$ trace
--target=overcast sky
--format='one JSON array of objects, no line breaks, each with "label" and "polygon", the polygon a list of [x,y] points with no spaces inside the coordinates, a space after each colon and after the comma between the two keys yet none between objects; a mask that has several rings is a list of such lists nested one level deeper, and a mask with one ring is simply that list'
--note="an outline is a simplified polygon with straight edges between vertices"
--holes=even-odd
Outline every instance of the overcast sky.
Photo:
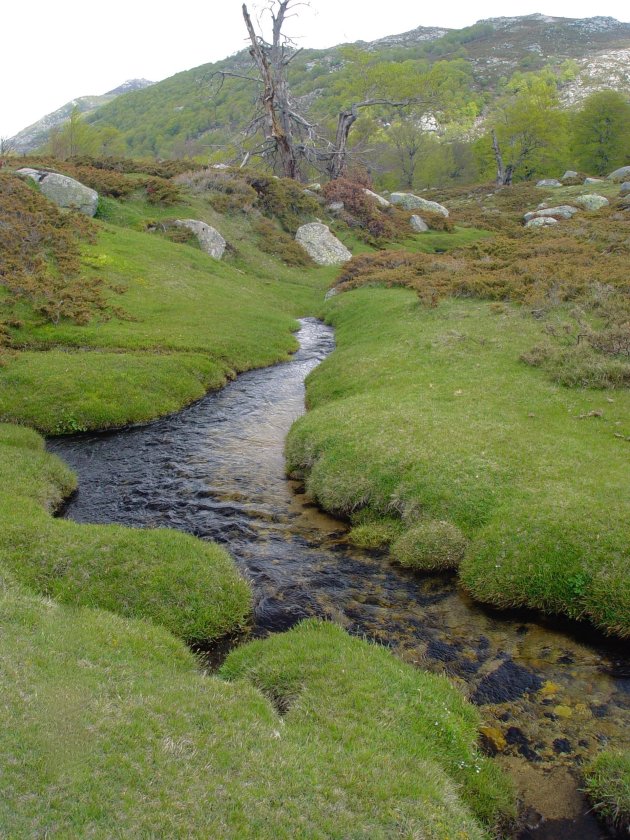
[{"label": "overcast sky", "polygon": [[[134,77],[157,81],[183,70],[226,57],[245,46],[240,0],[190,0],[160,4],[154,0],[110,0],[99,4],[76,0],[6,0],[0,13],[1,48],[0,53],[0,137],[8,137],[77,96],[103,93]],[[478,0],[474,3],[459,1],[427,4],[406,0],[313,0],[296,8],[297,13],[287,30],[305,47],[324,47],[348,41],[368,40],[413,29],[419,25],[461,28],[486,17],[540,13],[565,17],[613,16],[620,20],[630,20],[627,0],[546,0]],[[250,11],[265,8],[265,0],[249,0]]]}]

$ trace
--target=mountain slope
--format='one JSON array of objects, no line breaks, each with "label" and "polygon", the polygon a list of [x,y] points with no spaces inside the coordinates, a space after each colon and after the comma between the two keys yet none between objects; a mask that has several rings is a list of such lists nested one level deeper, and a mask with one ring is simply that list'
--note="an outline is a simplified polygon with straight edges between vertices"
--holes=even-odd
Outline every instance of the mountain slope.
[{"label": "mountain slope", "polygon": [[[630,25],[608,17],[573,19],[534,14],[529,16],[493,18],[459,30],[424,27],[354,45],[383,60],[393,62],[414,61],[431,64],[437,61],[465,60],[470,70],[470,100],[489,104],[514,71],[534,71],[551,64],[562,76],[561,99],[570,107],[595,90],[612,87],[630,93]],[[88,121],[98,126],[113,126],[122,133],[129,155],[181,156],[210,155],[218,151],[242,128],[253,111],[255,94],[252,84],[239,78],[226,78],[221,86],[216,73],[222,71],[245,73],[251,68],[246,49],[215,64],[207,64],[175,75],[144,89],[129,92],[110,100],[87,103]],[[320,123],[334,118],[341,104],[338,89],[349,67],[341,46],[323,50],[303,50],[290,65],[290,85],[302,108]],[[35,134],[30,127],[16,137]]]}]

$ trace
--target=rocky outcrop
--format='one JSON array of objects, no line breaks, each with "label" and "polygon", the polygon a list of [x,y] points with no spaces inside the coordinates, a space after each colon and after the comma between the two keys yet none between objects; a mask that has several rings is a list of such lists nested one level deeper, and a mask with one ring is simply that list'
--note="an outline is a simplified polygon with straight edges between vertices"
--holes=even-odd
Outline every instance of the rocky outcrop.
[{"label": "rocky outcrop", "polygon": [[410,193],[397,192],[390,195],[390,199],[392,204],[399,206],[406,210],[422,210],[429,212],[438,213],[446,217],[449,217],[449,211],[442,205],[434,201],[430,201]]},{"label": "rocky outcrop", "polygon": [[575,203],[584,209],[590,211],[595,211],[610,204],[609,203],[608,199],[603,196],[595,194],[584,194],[574,199]]},{"label": "rocky outcrop", "polygon": [[77,210],[85,215],[94,216],[97,209],[99,196],[97,192],[70,177],[53,172],[28,168],[24,168],[15,172],[18,176],[31,179],[39,184],[41,192],[58,206],[64,208]]},{"label": "rocky outcrop", "polygon": [[295,239],[318,265],[332,265],[345,263],[352,257],[352,253],[334,236],[326,225],[318,222],[314,222],[303,225],[297,230]]},{"label": "rocky outcrop", "polygon": [[579,212],[579,208],[568,205],[561,205],[559,206],[539,209],[529,212],[524,215],[524,221],[527,223],[536,218],[554,218],[555,220],[562,219],[569,220],[575,213]]},{"label": "rocky outcrop", "polygon": [[417,232],[425,232],[429,230],[429,227],[423,219],[419,216],[414,214],[410,218],[410,225],[413,230]]},{"label": "rocky outcrop", "polygon": [[186,228],[194,233],[198,240],[202,250],[216,260],[221,260],[227,245],[226,241],[220,233],[214,228],[199,220],[188,219],[184,220],[175,220],[175,226]]},{"label": "rocky outcrop", "polygon": [[561,187],[562,183],[556,179],[545,179],[537,181],[536,187],[545,187],[550,188]]},{"label": "rocky outcrop", "polygon": [[384,208],[390,208],[391,204],[388,200],[376,193],[366,188],[364,190],[365,195],[367,196]]},{"label": "rocky outcrop", "polygon": [[630,179],[630,165],[627,165],[615,170],[608,175],[608,180],[611,180],[615,182],[621,183],[629,179]]},{"label": "rocky outcrop", "polygon": [[531,219],[526,222],[525,227],[530,228],[535,228],[554,225],[558,224],[557,218],[549,217],[536,217]]}]

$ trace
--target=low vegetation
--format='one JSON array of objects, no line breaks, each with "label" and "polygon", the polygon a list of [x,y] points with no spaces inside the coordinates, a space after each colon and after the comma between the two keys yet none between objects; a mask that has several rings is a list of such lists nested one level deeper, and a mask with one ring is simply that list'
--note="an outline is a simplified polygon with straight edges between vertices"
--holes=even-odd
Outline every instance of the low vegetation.
[{"label": "low vegetation", "polygon": [[429,309],[406,289],[363,288],[331,299],[327,315],[336,328],[338,350],[309,377],[307,395],[310,412],[293,427],[287,444],[289,470],[305,478],[308,491],[328,510],[356,520],[365,530],[366,523],[399,518],[405,527],[403,535],[392,535],[394,557],[421,568],[458,567],[462,582],[476,599],[504,607],[525,606],[587,619],[609,632],[630,636],[630,591],[626,566],[630,548],[625,520],[629,503],[627,482],[630,394],[624,390],[608,396],[594,390],[570,390],[551,383],[544,374],[520,362],[519,357],[541,334],[541,323],[517,307],[451,299]]},{"label": "low vegetation", "polygon": [[246,624],[251,608],[250,588],[237,572],[233,562],[223,549],[174,531],[163,530],[145,531],[112,526],[88,526],[53,518],[50,514],[76,485],[73,475],[57,458],[45,452],[42,438],[32,431],[9,425],[0,425],[0,472],[3,478],[0,494],[0,564],[14,580],[34,591],[64,603],[107,609],[126,616],[150,619],[187,641],[209,641],[241,628]]},{"label": "low vegetation", "polygon": [[396,660],[389,652],[352,638],[332,625],[308,623],[282,636],[242,648],[228,658],[220,676],[201,676],[192,655],[170,635],[148,623],[124,620],[109,613],[70,608],[22,594],[9,585],[0,596],[3,716],[0,746],[3,780],[0,822],[11,837],[45,834],[102,838],[161,835],[180,838],[195,836],[278,838],[383,838],[400,836],[490,838],[492,825],[513,815],[511,792],[500,772],[475,748],[477,713],[445,679],[426,675]]},{"label": "low vegetation", "polygon": [[586,791],[594,806],[595,811],[614,829],[619,830],[621,837],[630,825],[630,751],[610,751],[602,752],[585,771],[586,781]]}]

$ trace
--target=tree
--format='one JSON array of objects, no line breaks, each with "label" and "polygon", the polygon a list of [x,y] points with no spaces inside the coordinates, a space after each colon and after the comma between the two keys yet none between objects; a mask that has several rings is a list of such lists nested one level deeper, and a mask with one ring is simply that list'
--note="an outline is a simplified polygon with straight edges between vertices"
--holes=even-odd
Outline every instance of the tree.
[{"label": "tree", "polygon": [[567,120],[559,105],[555,75],[546,70],[539,73],[517,73],[510,82],[490,117],[490,140],[496,167],[497,185],[510,185],[515,177],[526,179],[558,165],[567,144]]},{"label": "tree", "polygon": [[576,115],[573,126],[573,148],[577,164],[586,171],[599,175],[604,175],[630,161],[630,103],[624,95],[611,89],[590,94],[584,101],[583,107]]},{"label": "tree", "polygon": [[79,155],[88,155],[95,152],[98,144],[97,132],[85,122],[77,106],[72,109],[69,120],[60,127],[53,127],[50,132],[48,144],[50,152],[53,156],[62,159]]}]

